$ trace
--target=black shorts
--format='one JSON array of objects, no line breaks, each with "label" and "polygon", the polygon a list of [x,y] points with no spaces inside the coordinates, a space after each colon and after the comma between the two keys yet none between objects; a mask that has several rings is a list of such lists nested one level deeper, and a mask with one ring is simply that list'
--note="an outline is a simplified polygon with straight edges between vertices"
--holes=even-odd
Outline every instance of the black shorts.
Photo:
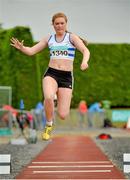
[{"label": "black shorts", "polygon": [[65,88],[73,89],[73,76],[71,71],[66,71],[54,69],[50,67],[49,67],[45,73],[43,77],[49,76],[55,79],[58,85],[58,88],[62,87]]}]

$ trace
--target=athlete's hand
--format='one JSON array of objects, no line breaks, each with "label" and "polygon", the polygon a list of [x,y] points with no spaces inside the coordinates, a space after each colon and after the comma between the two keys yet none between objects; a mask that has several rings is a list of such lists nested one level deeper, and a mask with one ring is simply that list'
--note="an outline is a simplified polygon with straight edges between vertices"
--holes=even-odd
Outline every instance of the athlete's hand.
[{"label": "athlete's hand", "polygon": [[88,67],[88,63],[86,63],[82,62],[80,68],[82,71],[86,70]]},{"label": "athlete's hand", "polygon": [[21,42],[16,38],[12,37],[11,40],[10,38],[11,44],[9,44],[17,49],[19,49],[19,50],[23,48],[23,44],[24,40],[21,41]]}]

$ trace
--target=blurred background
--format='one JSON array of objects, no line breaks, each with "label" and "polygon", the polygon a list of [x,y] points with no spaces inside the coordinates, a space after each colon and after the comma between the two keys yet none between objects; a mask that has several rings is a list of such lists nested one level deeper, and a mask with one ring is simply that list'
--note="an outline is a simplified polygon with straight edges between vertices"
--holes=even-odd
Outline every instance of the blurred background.
[{"label": "blurred background", "polygon": [[[41,84],[42,76],[48,66],[49,60],[49,51],[46,49],[40,53],[32,57],[27,56],[10,46],[10,38],[15,37],[24,41],[25,46],[32,46],[46,36],[54,32],[51,20],[54,13],[63,12],[68,16],[68,31],[75,33],[88,41],[88,48],[91,53],[88,70],[83,72],[80,69],[80,64],[82,60],[82,56],[80,52],[76,50],[76,55],[74,63],[74,75],[75,81],[70,113],[66,121],[61,121],[57,114],[57,99],[55,99],[55,130],[53,135],[67,135],[78,134],[92,137],[95,142],[118,167],[123,173],[123,153],[130,153],[129,141],[130,133],[130,41],[130,0],[0,0],[0,154],[11,154],[11,173],[6,176],[1,175],[0,178],[3,179],[15,178],[22,168],[30,162],[48,143],[41,140],[41,133],[46,123],[46,119],[44,110],[42,88]],[[101,143],[100,136],[103,141]]]},{"label": "blurred background", "polygon": [[[80,69],[80,65],[82,58],[81,53],[77,51],[74,66],[74,74],[75,80],[74,89],[71,107],[70,119],[69,123],[79,127],[82,120],[79,110],[79,105],[82,100],[86,102],[87,109],[85,115],[85,119],[84,126],[87,128],[89,123],[88,118],[89,107],[95,103],[101,102],[102,106],[103,112],[97,112],[96,110],[97,115],[93,116],[93,126],[98,127],[103,127],[105,122],[109,122],[107,126],[126,127],[130,114],[130,70],[129,72],[130,63],[130,0],[65,0],[12,0],[0,0],[0,107],[1,127],[12,127],[14,122],[18,122],[17,114],[22,112],[26,114],[30,113],[34,122],[38,122],[36,107],[43,99],[41,83],[42,76],[47,67],[49,60],[49,54],[48,49],[32,57],[24,55],[10,46],[10,38],[13,36],[20,40],[24,39],[25,46],[31,46],[49,34],[53,33],[53,28],[51,22],[52,15],[58,12],[64,12],[68,18],[68,30],[75,33],[88,41],[88,48],[91,54],[88,71],[82,72]],[[34,123],[33,128],[44,127],[45,121],[43,112],[41,112],[40,124]],[[11,108],[12,108],[16,110],[15,114]],[[23,118],[29,121],[27,116]],[[8,111],[11,115],[6,116]],[[4,106],[9,104],[10,108],[6,106]]]}]

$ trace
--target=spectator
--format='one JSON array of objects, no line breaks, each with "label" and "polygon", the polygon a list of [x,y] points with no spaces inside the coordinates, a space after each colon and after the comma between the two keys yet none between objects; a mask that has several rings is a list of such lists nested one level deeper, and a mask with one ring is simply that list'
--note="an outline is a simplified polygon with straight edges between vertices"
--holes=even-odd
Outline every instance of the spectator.
[{"label": "spectator", "polygon": [[100,102],[95,102],[95,103],[91,105],[88,109],[88,126],[91,127],[93,126],[93,117],[95,114],[95,112],[101,112],[101,113],[105,111],[102,109],[102,103]]},{"label": "spectator", "polygon": [[29,125],[29,126],[32,130],[34,127],[34,122],[33,115],[29,112],[27,112],[26,116],[27,114],[27,117]]},{"label": "spectator", "polygon": [[86,123],[85,122],[87,110],[87,105],[85,100],[81,100],[78,107],[79,119],[79,123],[80,127],[83,127]]},{"label": "spectator", "polygon": [[16,117],[17,119],[18,125],[19,123],[19,128],[20,128],[23,135],[24,135],[24,130],[26,126],[30,126],[29,119],[28,121],[27,114],[22,112],[20,113],[18,113]]},{"label": "spectator", "polygon": [[102,107],[102,103],[100,102],[96,102],[90,106],[88,110],[90,112],[103,112],[103,109],[100,107]]},{"label": "spectator", "polygon": [[9,125],[9,128],[13,127],[11,126],[16,127],[16,117],[18,113],[18,111],[10,105],[3,105],[2,109],[5,110],[4,117],[3,115],[4,121],[5,119],[8,127]]}]

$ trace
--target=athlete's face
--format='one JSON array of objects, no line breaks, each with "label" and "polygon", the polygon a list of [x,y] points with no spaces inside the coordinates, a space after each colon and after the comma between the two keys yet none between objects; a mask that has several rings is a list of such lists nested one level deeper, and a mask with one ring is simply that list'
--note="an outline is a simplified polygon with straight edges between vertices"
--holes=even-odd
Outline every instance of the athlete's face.
[{"label": "athlete's face", "polygon": [[59,17],[57,18],[56,18],[53,24],[54,28],[56,32],[56,33],[61,34],[63,34],[66,30],[67,23],[66,22],[64,18],[63,17]]}]

